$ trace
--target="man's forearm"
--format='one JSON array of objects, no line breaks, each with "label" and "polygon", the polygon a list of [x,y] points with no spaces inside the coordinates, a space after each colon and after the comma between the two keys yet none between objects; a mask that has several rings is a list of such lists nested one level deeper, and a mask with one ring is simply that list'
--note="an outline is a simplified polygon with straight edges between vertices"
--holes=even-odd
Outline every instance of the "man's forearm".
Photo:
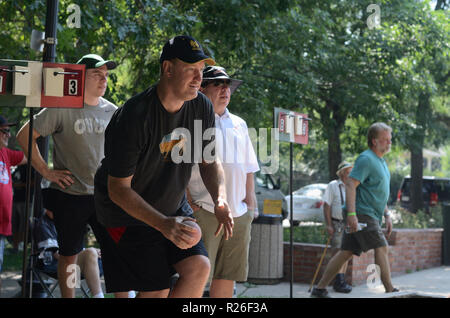
[{"label": "man's forearm", "polygon": [[356,198],[356,186],[355,182],[351,179],[346,183],[345,188],[346,186],[346,205],[347,213],[351,213],[356,212],[355,204]]},{"label": "man's forearm", "polygon": [[255,191],[254,186],[254,177],[253,173],[248,173],[246,179],[246,196],[244,200],[244,201],[249,209],[253,209],[253,210],[257,209],[257,203]]},{"label": "man's forearm", "polygon": [[324,218],[328,226],[332,225],[331,218],[331,206],[326,203],[324,203],[324,210],[323,208],[324,214]]},{"label": "man's forearm", "polygon": [[[40,136],[37,132],[33,130],[32,141],[32,157],[31,164],[41,175],[45,177],[48,167],[40,152],[39,148],[35,140]],[[17,133],[16,139],[23,151],[26,157],[29,158],[28,150],[29,136],[29,125],[27,124]]]},{"label": "man's forearm", "polygon": [[111,200],[131,216],[161,231],[161,226],[162,222],[166,217],[160,213],[149,204],[136,192],[129,186],[117,182],[119,178],[108,177],[108,193]]},{"label": "man's forearm", "polygon": [[208,164],[205,163],[199,164],[199,169],[201,177],[206,188],[210,194],[216,205],[219,198],[226,200],[226,196],[225,179],[224,172],[221,164],[217,162],[212,163]]}]

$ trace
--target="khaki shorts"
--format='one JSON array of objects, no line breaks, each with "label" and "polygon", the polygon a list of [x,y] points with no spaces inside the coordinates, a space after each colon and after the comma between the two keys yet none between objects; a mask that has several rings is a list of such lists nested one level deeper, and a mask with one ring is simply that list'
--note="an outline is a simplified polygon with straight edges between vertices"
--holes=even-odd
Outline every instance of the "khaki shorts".
[{"label": "khaki shorts", "polygon": [[341,250],[352,251],[354,255],[360,256],[362,252],[366,252],[369,250],[385,246],[389,246],[379,223],[379,221],[369,216],[365,215],[357,215],[358,221],[360,223],[367,223],[367,227],[360,231],[352,233],[344,233],[342,241]]},{"label": "khaki shorts", "polygon": [[345,223],[343,220],[341,221],[336,220],[332,219],[332,224],[334,229],[334,233],[331,240],[331,247],[336,248],[341,248],[342,240],[345,228]]},{"label": "khaki shorts", "polygon": [[251,225],[253,218],[253,214],[248,212],[238,218],[234,218],[233,236],[227,240],[223,237],[223,229],[216,238],[214,234],[218,226],[216,215],[201,208],[193,213],[202,231],[202,238],[210,259],[211,267],[209,282],[213,279],[222,279],[236,281],[246,281],[248,272],[248,261],[249,247],[251,235]]}]

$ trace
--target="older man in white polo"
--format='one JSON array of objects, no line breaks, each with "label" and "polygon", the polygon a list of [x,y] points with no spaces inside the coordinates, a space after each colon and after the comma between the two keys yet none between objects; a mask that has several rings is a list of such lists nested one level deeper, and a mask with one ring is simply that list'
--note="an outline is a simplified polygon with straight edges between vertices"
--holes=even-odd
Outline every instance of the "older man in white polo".
[{"label": "older man in white polo", "polygon": [[[344,161],[339,164],[337,172],[338,179],[334,180],[329,183],[323,196],[324,206],[324,217],[326,224],[326,229],[327,233],[331,238],[331,247],[340,249],[345,225],[344,217],[342,212],[342,208],[345,203],[345,184],[351,171],[353,166],[348,162]],[[345,262],[336,276],[333,287],[336,292],[345,293],[350,293],[352,290],[352,286],[345,281],[345,273],[347,269],[348,262]]]}]

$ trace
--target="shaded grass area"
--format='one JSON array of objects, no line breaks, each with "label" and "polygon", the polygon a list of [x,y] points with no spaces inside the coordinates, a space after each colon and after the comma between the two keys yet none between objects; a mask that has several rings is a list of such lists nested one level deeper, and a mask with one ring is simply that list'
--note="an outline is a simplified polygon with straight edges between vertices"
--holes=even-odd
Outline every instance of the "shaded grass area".
[{"label": "shaded grass area", "polygon": [[[3,262],[2,271],[20,271],[22,270],[23,260],[23,251],[15,252],[14,252],[12,247],[8,242],[5,247],[5,250]],[[29,254],[29,248],[28,250],[28,256]]]}]

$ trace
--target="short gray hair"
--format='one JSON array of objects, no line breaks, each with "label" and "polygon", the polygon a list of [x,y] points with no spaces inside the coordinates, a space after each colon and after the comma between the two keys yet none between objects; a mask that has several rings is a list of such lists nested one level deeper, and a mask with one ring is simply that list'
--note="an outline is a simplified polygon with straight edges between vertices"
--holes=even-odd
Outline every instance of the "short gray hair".
[{"label": "short gray hair", "polygon": [[368,130],[368,136],[367,134],[368,140],[368,145],[370,149],[373,146],[372,141],[372,139],[377,138],[380,132],[383,131],[387,131],[392,132],[392,128],[386,124],[382,122],[378,122],[371,125]]}]

